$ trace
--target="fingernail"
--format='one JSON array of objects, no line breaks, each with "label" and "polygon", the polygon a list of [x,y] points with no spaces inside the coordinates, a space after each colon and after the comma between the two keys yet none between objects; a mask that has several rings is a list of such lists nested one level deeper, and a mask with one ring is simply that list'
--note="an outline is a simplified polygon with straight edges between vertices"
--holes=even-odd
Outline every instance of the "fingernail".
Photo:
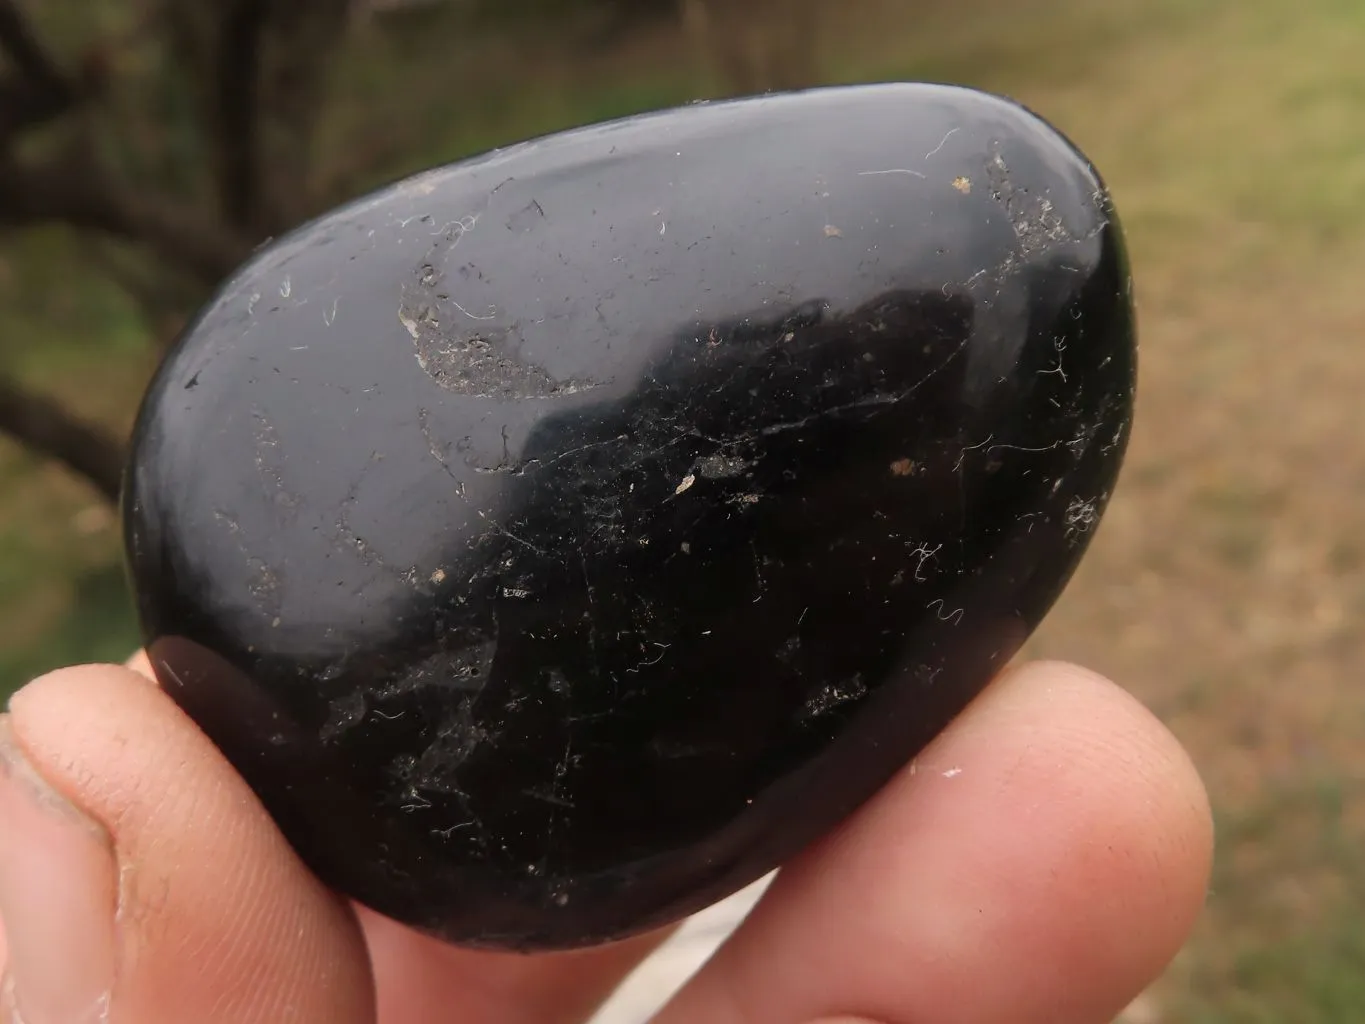
[{"label": "fingernail", "polygon": [[57,794],[28,762],[13,738],[10,715],[0,715],[0,918],[4,924],[9,960],[0,997],[15,1024],[98,1024],[106,1019],[115,970],[114,922],[117,905],[117,869],[111,841],[103,829]]}]

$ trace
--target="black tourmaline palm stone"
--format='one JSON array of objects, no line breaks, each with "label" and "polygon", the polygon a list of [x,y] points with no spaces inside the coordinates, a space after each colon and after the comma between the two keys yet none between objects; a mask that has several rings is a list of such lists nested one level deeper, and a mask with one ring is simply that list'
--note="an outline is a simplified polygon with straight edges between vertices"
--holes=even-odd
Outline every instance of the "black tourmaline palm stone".
[{"label": "black tourmaline palm stone", "polygon": [[304,859],[326,883],[384,913],[457,943],[526,949],[579,946],[624,936],[686,916],[767,872],[854,810],[944,727],[1020,647],[1072,574],[1114,485],[1133,414],[1135,346],[1128,265],[1116,216],[1095,169],[1050,127],[1015,104],[961,88],[882,84],[696,106],[560,134],[414,177],[337,210],[261,250],[223,287],[167,359],[144,401],[124,496],[127,549],[149,652],[160,681],[246,777]]}]

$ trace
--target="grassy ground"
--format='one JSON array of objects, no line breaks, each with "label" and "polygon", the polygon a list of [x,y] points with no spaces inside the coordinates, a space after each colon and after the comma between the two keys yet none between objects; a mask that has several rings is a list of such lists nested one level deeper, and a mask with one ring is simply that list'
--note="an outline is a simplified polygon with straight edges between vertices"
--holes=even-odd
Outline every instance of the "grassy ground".
[{"label": "grassy ground", "polygon": [[[1080,659],[1124,681],[1182,736],[1206,776],[1220,815],[1220,853],[1209,911],[1196,939],[1154,993],[1155,1020],[1195,1024],[1356,1022],[1365,1015],[1365,689],[1357,684],[1365,664],[1365,513],[1365,422],[1356,403],[1365,386],[1365,115],[1365,6],[1353,0],[1072,0],[914,4],[867,0],[830,23],[825,64],[831,80],[909,77],[955,80],[1013,93],[1050,118],[1088,150],[1109,179],[1131,237],[1143,332],[1139,421],[1125,478],[1090,558],[1032,646],[1035,653]],[[53,662],[119,655],[132,643],[112,521],[79,484],[0,446],[0,689]],[[437,140],[444,154],[696,94],[696,79],[668,40],[652,40],[589,71],[547,59],[530,91],[514,92],[506,53],[472,55],[462,72],[489,97],[481,115]],[[29,346],[24,372],[80,397],[95,413],[124,423],[145,366],[128,312],[112,297],[47,287],[58,299],[30,311],[16,297],[33,291],[13,254],[0,267],[0,327],[51,337],[52,345]]]}]

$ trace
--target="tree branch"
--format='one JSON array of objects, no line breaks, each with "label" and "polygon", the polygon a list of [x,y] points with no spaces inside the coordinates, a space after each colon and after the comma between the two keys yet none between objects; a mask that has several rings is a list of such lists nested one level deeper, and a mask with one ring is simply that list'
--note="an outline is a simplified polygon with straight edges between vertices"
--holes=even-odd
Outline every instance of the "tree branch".
[{"label": "tree branch", "polygon": [[53,93],[66,95],[73,99],[75,91],[57,65],[44,51],[22,12],[18,8],[14,0],[0,0],[0,48],[16,66],[22,75],[35,84]]},{"label": "tree branch", "polygon": [[124,186],[91,160],[81,158],[78,151],[40,163],[25,163],[0,157],[0,225],[22,226],[55,220],[77,228],[97,231],[145,245],[158,258],[186,270],[208,285],[216,285],[250,254],[252,244],[194,208],[169,198],[147,195]]},{"label": "tree branch", "polygon": [[351,23],[351,0],[222,0],[210,6],[201,0],[164,0],[165,24],[173,58],[191,87],[199,105],[204,141],[213,157],[207,168],[220,211],[236,230],[255,239],[280,234],[315,212],[311,160],[314,131],[325,94],[328,66]]},{"label": "tree branch", "polygon": [[59,461],[91,483],[107,499],[114,502],[118,498],[126,448],[107,429],[74,416],[53,399],[29,391],[12,379],[0,375],[0,432],[8,435],[29,449]]},{"label": "tree branch", "polygon": [[47,121],[61,114],[76,101],[78,91],[41,47],[33,31],[13,0],[0,0],[0,49],[15,67],[17,74],[0,75],[0,147],[26,127]]},{"label": "tree branch", "polygon": [[214,80],[209,101],[211,144],[214,148],[220,205],[230,223],[243,226],[257,223],[261,173],[258,118],[259,112],[262,35],[268,11],[268,0],[236,0],[226,5],[215,44]]},{"label": "tree branch", "polygon": [[118,181],[96,159],[88,137],[80,137],[74,147],[42,162],[22,162],[3,147],[19,130],[58,117],[76,104],[82,94],[44,51],[14,0],[0,0],[0,47],[20,73],[0,76],[0,225],[25,226],[52,220],[138,242],[169,264],[184,268],[211,286],[232,271],[250,251],[251,244],[190,207],[169,198],[147,195]]},{"label": "tree branch", "polygon": [[316,212],[313,185],[313,149],[315,131],[326,96],[329,67],[351,23],[351,0],[315,0],[306,4],[282,0],[269,0],[269,20],[262,44],[260,90],[262,146],[267,159],[262,179],[261,228],[270,234],[279,234]]},{"label": "tree branch", "polygon": [[65,98],[36,87],[28,80],[9,75],[0,76],[0,147],[4,146],[27,127],[45,122],[63,113],[69,104]]}]

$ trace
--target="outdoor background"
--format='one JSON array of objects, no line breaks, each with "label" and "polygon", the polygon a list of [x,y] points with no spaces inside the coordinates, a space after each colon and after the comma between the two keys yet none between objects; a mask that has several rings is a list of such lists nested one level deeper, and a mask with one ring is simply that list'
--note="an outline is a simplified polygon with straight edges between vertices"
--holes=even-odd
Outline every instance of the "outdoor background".
[{"label": "outdoor background", "polygon": [[1357,1022],[1365,1018],[1365,553],[1365,287],[1365,4],[1357,0],[763,0],[724,4],[702,0],[448,0],[431,4],[250,0],[0,0],[0,695],[58,663],[125,657],[136,645],[111,503],[123,442],[139,393],[164,346],[213,283],[260,240],[321,209],[400,174],[553,129],[697,98],[818,82],[916,78],[969,84],[1017,96],[1073,137],[1106,175],[1130,236],[1142,334],[1137,428],[1119,492],[1080,573],[1030,648],[1086,663],[1126,684],[1185,741],[1208,782],[1219,818],[1219,854],[1208,912],[1193,943],[1133,1014],[1143,1022]]}]

